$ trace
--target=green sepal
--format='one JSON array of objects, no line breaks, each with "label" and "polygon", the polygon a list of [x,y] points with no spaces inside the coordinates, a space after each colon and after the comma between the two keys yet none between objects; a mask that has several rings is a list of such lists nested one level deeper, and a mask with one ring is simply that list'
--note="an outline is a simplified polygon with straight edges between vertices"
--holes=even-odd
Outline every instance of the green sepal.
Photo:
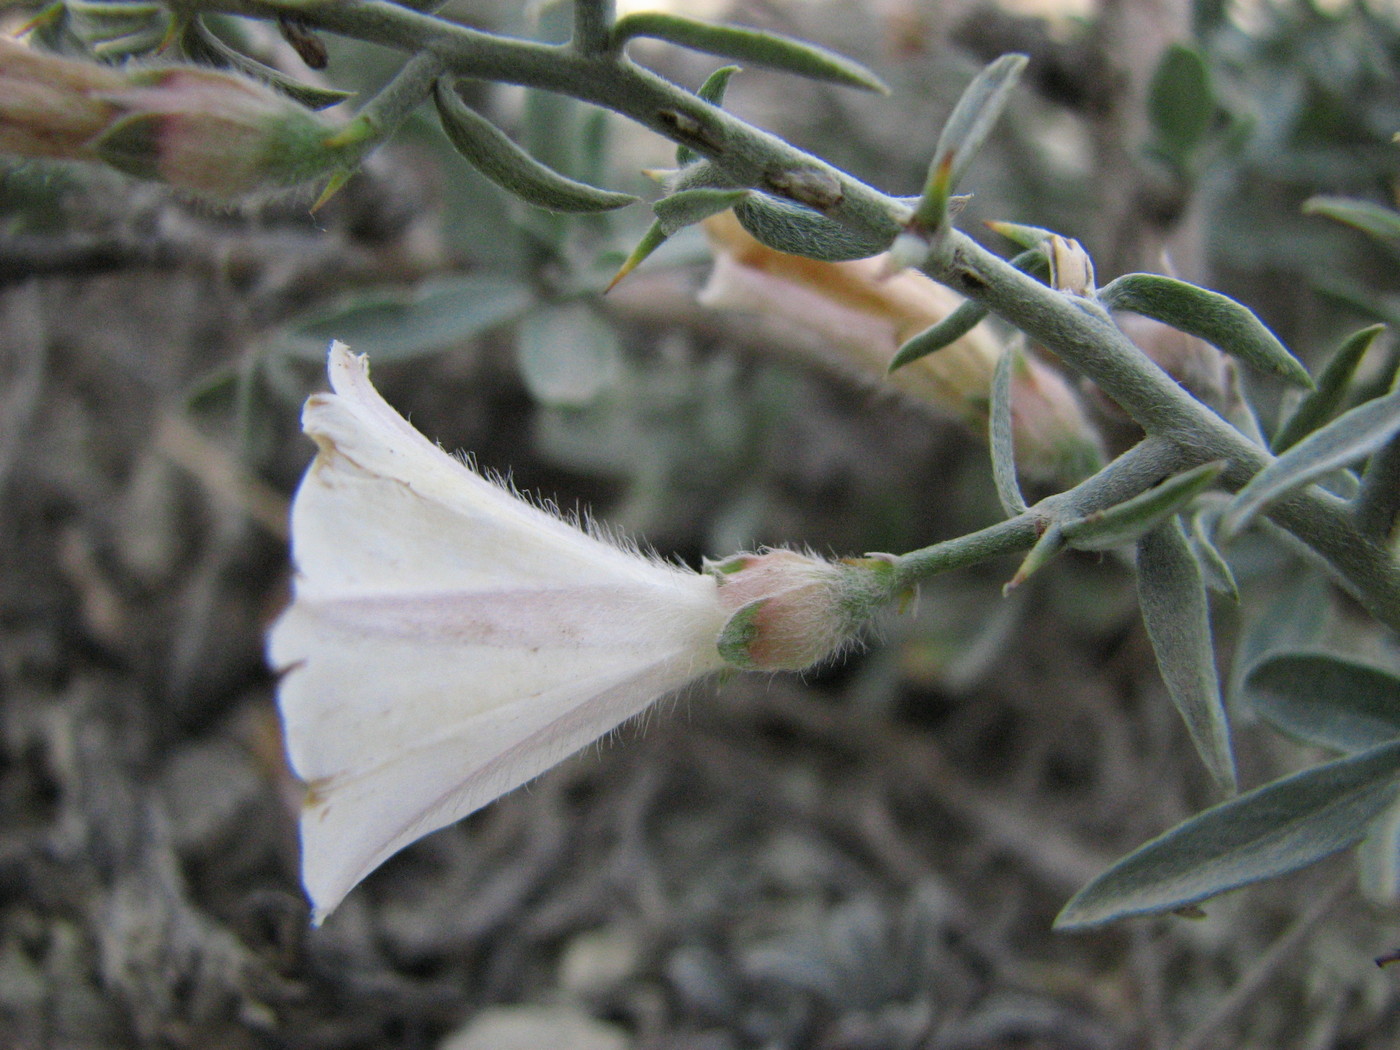
[{"label": "green sepal", "polygon": [[155,180],[161,178],[159,163],[162,126],[167,118],[164,114],[147,113],[127,116],[111,124],[93,144],[97,156],[111,167],[135,177]]},{"label": "green sepal", "polygon": [[631,38],[649,37],[698,51],[825,81],[885,94],[890,90],[874,73],[849,59],[811,44],[765,31],[712,24],[664,12],[637,12],[619,19],[613,29],[613,47],[620,48]]},{"label": "green sepal", "polygon": [[1400,770],[1400,743],[1391,743],[1280,779],[1201,813],[1123,858],[1072,898],[1054,922],[1057,929],[1086,929],[1131,916],[1169,912],[1240,887],[1292,872],[1356,844],[1367,834],[1369,823],[1395,801]]},{"label": "green sepal", "polygon": [[282,94],[312,109],[323,109],[352,97],[354,93],[303,83],[232,48],[218,37],[198,18],[194,18],[185,27],[180,39],[180,46],[186,55],[199,63],[220,68],[229,68],[266,84]]},{"label": "green sepal", "polygon": [[1364,200],[1330,196],[1315,196],[1305,201],[1302,207],[1303,214],[1324,216],[1351,226],[1376,238],[1386,240],[1400,239],[1400,211]]},{"label": "green sepal", "polygon": [[1226,465],[1225,461],[1212,461],[1171,477],[1122,503],[1064,523],[1063,530],[1068,545],[1081,550],[1102,551],[1137,542],[1143,535],[1177,513],[1218,478]]},{"label": "green sepal", "polygon": [[751,655],[751,648],[758,639],[759,629],[757,618],[763,606],[771,599],[763,598],[749,603],[733,614],[721,630],[717,642],[717,648],[721,657],[732,666],[747,670],[755,669],[756,664]]},{"label": "green sepal", "polygon": [[1252,311],[1222,294],[1163,275],[1136,273],[1120,277],[1098,291],[1098,298],[1107,308],[1138,313],[1200,338],[1262,371],[1304,388],[1311,388],[1313,383],[1306,370]]},{"label": "green sepal", "polygon": [[734,208],[749,198],[755,191],[741,188],[737,189],[710,187],[697,187],[678,191],[656,201],[653,207],[663,233],[669,236],[688,226],[698,223],[712,216]]},{"label": "green sepal", "polygon": [[1386,326],[1378,324],[1363,329],[1349,336],[1331,357],[1318,378],[1315,389],[1300,401],[1286,421],[1279,427],[1272,441],[1272,447],[1275,454],[1286,450],[1330,420],[1342,403],[1359,364],[1366,351]]},{"label": "green sepal", "polygon": [[[729,65],[720,68],[711,73],[697,91],[697,97],[717,107],[722,106],[730,78],[741,69],[737,66]],[[679,168],[698,159],[698,155],[689,147],[682,144],[676,147],[676,161]]]},{"label": "green sepal", "polygon": [[540,163],[517,145],[503,132],[465,104],[445,78],[436,83],[433,95],[443,129],[453,146],[488,179],[527,203],[552,212],[587,213],[616,209],[637,202],[636,196],[599,189],[571,179]]},{"label": "green sepal", "polygon": [[930,231],[942,228],[949,219],[948,204],[951,195],[971,161],[984,142],[1010,98],[1011,92],[1028,62],[1027,56],[1020,54],[1005,54],[987,65],[964,90],[941,132],[921,197],[914,214],[913,223],[917,228]]}]

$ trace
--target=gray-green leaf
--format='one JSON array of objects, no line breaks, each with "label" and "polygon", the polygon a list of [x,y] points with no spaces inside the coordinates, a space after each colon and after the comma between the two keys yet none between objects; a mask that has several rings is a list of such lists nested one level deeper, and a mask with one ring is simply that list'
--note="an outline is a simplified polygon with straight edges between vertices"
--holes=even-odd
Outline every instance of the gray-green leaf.
[{"label": "gray-green leaf", "polygon": [[1212,461],[1171,477],[1127,500],[1106,509],[1064,523],[1064,535],[1070,546],[1083,550],[1107,550],[1133,543],[1183,508],[1217,479],[1225,466],[1224,461]]},{"label": "gray-green leaf", "polygon": [[843,85],[887,94],[889,89],[876,75],[854,61],[812,44],[765,31],[712,24],[663,12],[638,12],[619,18],[613,29],[614,47],[620,47],[634,37],[650,37],[698,51]]},{"label": "gray-green leaf", "polygon": [[1276,454],[1284,451],[1315,430],[1333,416],[1344,399],[1357,368],[1366,351],[1386,326],[1378,324],[1365,328],[1349,336],[1332,356],[1318,378],[1316,388],[1301,400],[1287,420],[1278,430],[1273,439],[1272,446]]},{"label": "gray-green leaf", "polygon": [[331,308],[303,318],[283,339],[283,349],[295,356],[324,361],[326,344],[333,338],[344,339],[372,354],[377,363],[455,347],[497,326],[516,320],[536,302],[529,286],[506,278],[467,275],[434,280],[406,293],[399,290],[374,290],[356,295]]},{"label": "gray-green leaf", "polygon": [[1208,770],[1222,787],[1234,791],[1236,782],[1228,722],[1220,692],[1210,628],[1208,601],[1202,574],[1179,522],[1173,517],[1142,536],[1137,545],[1138,592],[1144,621],[1164,682]]},{"label": "gray-green leaf", "polygon": [[814,209],[765,193],[754,192],[733,209],[740,223],[756,240],[775,250],[823,261],[845,261],[873,256],[888,248],[892,237],[877,235],[873,238],[827,217]]},{"label": "gray-green leaf", "polygon": [[991,389],[989,429],[992,466],[995,487],[1006,517],[1013,517],[1028,509],[1018,483],[1015,460],[1012,401],[1014,371],[1023,364],[1021,347],[1014,342],[1003,353],[997,363]]},{"label": "gray-green leaf", "polygon": [[1060,929],[1088,928],[1131,916],[1176,910],[1248,884],[1294,871],[1353,845],[1366,834],[1368,823],[1396,799],[1400,759],[1400,743],[1390,743],[1351,757],[1340,759],[1274,782],[1204,812],[1130,854],[1079,892],[1064,908],[1054,924]]},{"label": "gray-green leaf", "polygon": [[[708,76],[696,93],[699,98],[717,107],[722,105],[730,78],[739,71],[740,67],[729,65],[716,70]],[[682,167],[697,159],[698,155],[688,146],[681,144],[676,148],[676,162],[678,167]]]},{"label": "gray-green leaf", "polygon": [[1306,214],[1322,215],[1351,226],[1380,239],[1400,239],[1400,211],[1365,200],[1328,196],[1315,196],[1304,202],[1302,210]]},{"label": "gray-green leaf", "polygon": [[1141,314],[1203,339],[1251,366],[1305,388],[1312,387],[1312,381],[1305,369],[1253,312],[1241,304],[1219,293],[1172,278],[1155,274],[1135,273],[1121,276],[1099,291],[1099,300],[1108,308]]},{"label": "gray-green leaf", "polygon": [[1238,492],[1222,519],[1221,532],[1226,536],[1237,534],[1251,517],[1271,501],[1338,468],[1369,456],[1400,431],[1400,388],[1388,394],[1355,407],[1295,445],[1258,474]]},{"label": "gray-green leaf", "polygon": [[444,132],[456,150],[486,177],[525,202],[552,212],[585,213],[611,210],[636,202],[638,197],[599,189],[569,178],[537,161],[499,129],[464,103],[445,78],[435,85],[434,98]]},{"label": "gray-green leaf", "polygon": [[1307,742],[1346,752],[1357,752],[1400,739],[1400,677],[1386,670],[1329,653],[1280,653],[1257,664],[1244,676],[1243,691],[1260,715],[1282,731]]},{"label": "gray-green leaf", "polygon": [[653,207],[662,231],[669,236],[684,228],[739,205],[753,194],[753,190],[707,187],[699,187],[677,191],[656,201]]},{"label": "gray-green leaf", "polygon": [[915,211],[915,224],[926,230],[939,229],[947,220],[949,198],[1000,116],[1028,61],[1027,55],[1005,54],[984,67],[963,92],[943,128],[936,146],[923,192]]}]

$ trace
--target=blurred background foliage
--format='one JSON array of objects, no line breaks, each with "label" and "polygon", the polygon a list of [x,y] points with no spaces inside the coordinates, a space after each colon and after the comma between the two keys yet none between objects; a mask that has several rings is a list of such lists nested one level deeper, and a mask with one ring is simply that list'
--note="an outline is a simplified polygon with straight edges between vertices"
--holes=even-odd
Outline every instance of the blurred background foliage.
[{"label": "blurred background foliage", "polygon": [[[935,581],[870,651],[809,679],[737,680],[675,704],[642,738],[592,754],[393,861],[321,932],[307,934],[261,637],[285,590],[284,504],[311,452],[295,425],[333,336],[370,355],[380,387],[427,435],[569,508],[580,507],[689,562],[768,542],[850,552],[908,549],[987,524],[998,514],[984,450],[959,426],[831,365],[811,335],[696,305],[709,254],[698,231],[678,235],[605,298],[597,295],[651,221],[643,206],[574,221],[526,209],[461,163],[425,109],[315,216],[298,194],[218,208],[95,168],[0,160],[0,587],[5,731],[0,776],[0,1011],[23,1046],[491,1046],[513,1022],[584,1047],[1392,1047],[1400,1031],[1395,979],[1370,961],[1397,941],[1394,912],[1338,895],[1347,869],[1332,865],[1210,905],[1208,921],[1162,920],[1090,936],[1052,938],[1047,925],[1066,896],[1109,861],[1213,800],[1153,670],[1126,573],[1111,559],[1067,558],[1004,600],[1005,565]],[[1008,49],[1031,55],[1028,78],[971,174],[965,229],[1000,218],[1051,228],[1086,244],[1103,283],[1126,270],[1174,271],[1247,302],[1310,364],[1363,322],[1397,319],[1396,245],[1301,208],[1317,194],[1395,206],[1400,157],[1400,14],[1382,2],[1106,0],[1091,5],[743,0],[683,9],[811,38],[870,65],[893,89],[884,99],[752,70],[733,78],[727,107],[896,195],[918,191],[941,120],[974,70]],[[1241,666],[1261,653],[1325,638],[1393,668],[1394,648],[1289,554],[1252,541],[1237,548],[1245,611],[1216,610]],[[587,105],[483,84],[472,101],[536,154],[580,180],[654,198],[645,170],[670,166],[674,148]],[[269,27],[226,19],[218,31],[295,77],[369,96],[398,66],[391,51],[330,39],[325,74],[311,73]],[[72,2],[50,40],[71,53],[149,47],[144,5],[114,44],[106,5]],[[443,13],[492,31],[559,39],[569,12],[559,6],[454,0]],[[1295,746],[1244,729],[1239,746],[1245,781],[1255,784],[1299,764]],[[633,56],[692,89],[720,62],[640,41]],[[1379,340],[1364,367],[1381,383],[1394,368],[1394,339]]]}]

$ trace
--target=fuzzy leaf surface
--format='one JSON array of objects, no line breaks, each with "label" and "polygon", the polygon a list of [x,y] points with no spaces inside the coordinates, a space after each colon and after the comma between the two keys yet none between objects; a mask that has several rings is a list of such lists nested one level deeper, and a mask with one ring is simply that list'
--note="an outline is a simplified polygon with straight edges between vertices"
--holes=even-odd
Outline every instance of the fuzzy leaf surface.
[{"label": "fuzzy leaf surface", "polygon": [[1400,739],[1400,677],[1386,670],[1329,653],[1282,653],[1269,657],[1251,669],[1244,678],[1244,693],[1259,713],[1279,730],[1304,741],[1351,754]]},{"label": "fuzzy leaf surface", "polygon": [[632,38],[649,37],[698,51],[842,85],[887,94],[889,89],[874,73],[850,59],[812,44],[762,30],[716,25],[664,12],[636,12],[619,19],[613,29],[614,44],[619,47]]},{"label": "fuzzy leaf surface", "polygon": [[1239,532],[1251,517],[1271,501],[1334,470],[1369,456],[1400,432],[1400,388],[1388,394],[1353,408],[1290,448],[1256,476],[1235,495],[1222,520],[1222,531],[1228,536]]},{"label": "fuzzy leaf surface", "polygon": [[1219,293],[1173,278],[1155,274],[1133,273],[1118,278],[1099,291],[1099,299],[1108,308],[1141,314],[1203,339],[1225,352],[1264,372],[1305,388],[1312,386],[1312,381],[1305,369],[1253,312],[1241,304]]},{"label": "fuzzy leaf surface", "polygon": [[1144,621],[1164,682],[1208,770],[1222,787],[1235,791],[1236,779],[1227,718],[1220,690],[1210,627],[1208,600],[1202,574],[1178,519],[1172,518],[1143,535],[1137,546],[1138,593]]},{"label": "fuzzy leaf surface", "polygon": [[599,189],[569,178],[536,160],[493,124],[466,105],[446,81],[439,81],[434,92],[434,99],[444,132],[457,151],[486,177],[525,202],[552,212],[569,213],[587,213],[611,210],[634,203],[638,200],[635,196]]},{"label": "fuzzy leaf surface", "polygon": [[1400,741],[1312,768],[1264,786],[1208,810],[1134,851],[1075,895],[1055,920],[1057,929],[1084,929],[1132,916],[1176,910],[1248,884],[1292,872],[1356,844],[1366,833],[1368,824],[1396,799],[1400,768]]}]

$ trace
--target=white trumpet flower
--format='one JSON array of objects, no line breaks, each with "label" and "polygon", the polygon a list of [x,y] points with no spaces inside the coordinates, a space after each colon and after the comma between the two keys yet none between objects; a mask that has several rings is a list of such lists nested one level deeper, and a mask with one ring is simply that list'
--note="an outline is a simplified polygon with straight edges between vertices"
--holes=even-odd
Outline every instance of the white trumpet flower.
[{"label": "white trumpet flower", "polygon": [[367,362],[337,342],[330,351],[332,392],[309,399],[302,422],[320,450],[296,495],[292,518],[296,597],[269,636],[269,661],[282,672],[280,699],[290,763],[309,788],[301,819],[304,882],[318,923],[372,870],[405,845],[478,809],[609,731],[662,695],[724,665],[715,641],[733,611],[720,603],[717,579],[648,558],[577,528],[483,477],[424,438],[387,404],[369,382]]},{"label": "white trumpet flower", "polygon": [[302,873],[317,924],[372,870],[407,844],[482,807],[619,725],[660,697],[724,666],[766,670],[802,668],[842,649],[892,591],[889,556],[830,562],[789,551],[737,555],[693,573],[578,528],[483,477],[427,440],[385,402],[369,381],[367,361],[335,342],[328,363],[333,393],[311,396],[303,413],[303,427],[320,448],[293,501],[294,600],[270,632],[269,660],[282,674],[279,693],[289,760],[308,787],[301,815]]}]

